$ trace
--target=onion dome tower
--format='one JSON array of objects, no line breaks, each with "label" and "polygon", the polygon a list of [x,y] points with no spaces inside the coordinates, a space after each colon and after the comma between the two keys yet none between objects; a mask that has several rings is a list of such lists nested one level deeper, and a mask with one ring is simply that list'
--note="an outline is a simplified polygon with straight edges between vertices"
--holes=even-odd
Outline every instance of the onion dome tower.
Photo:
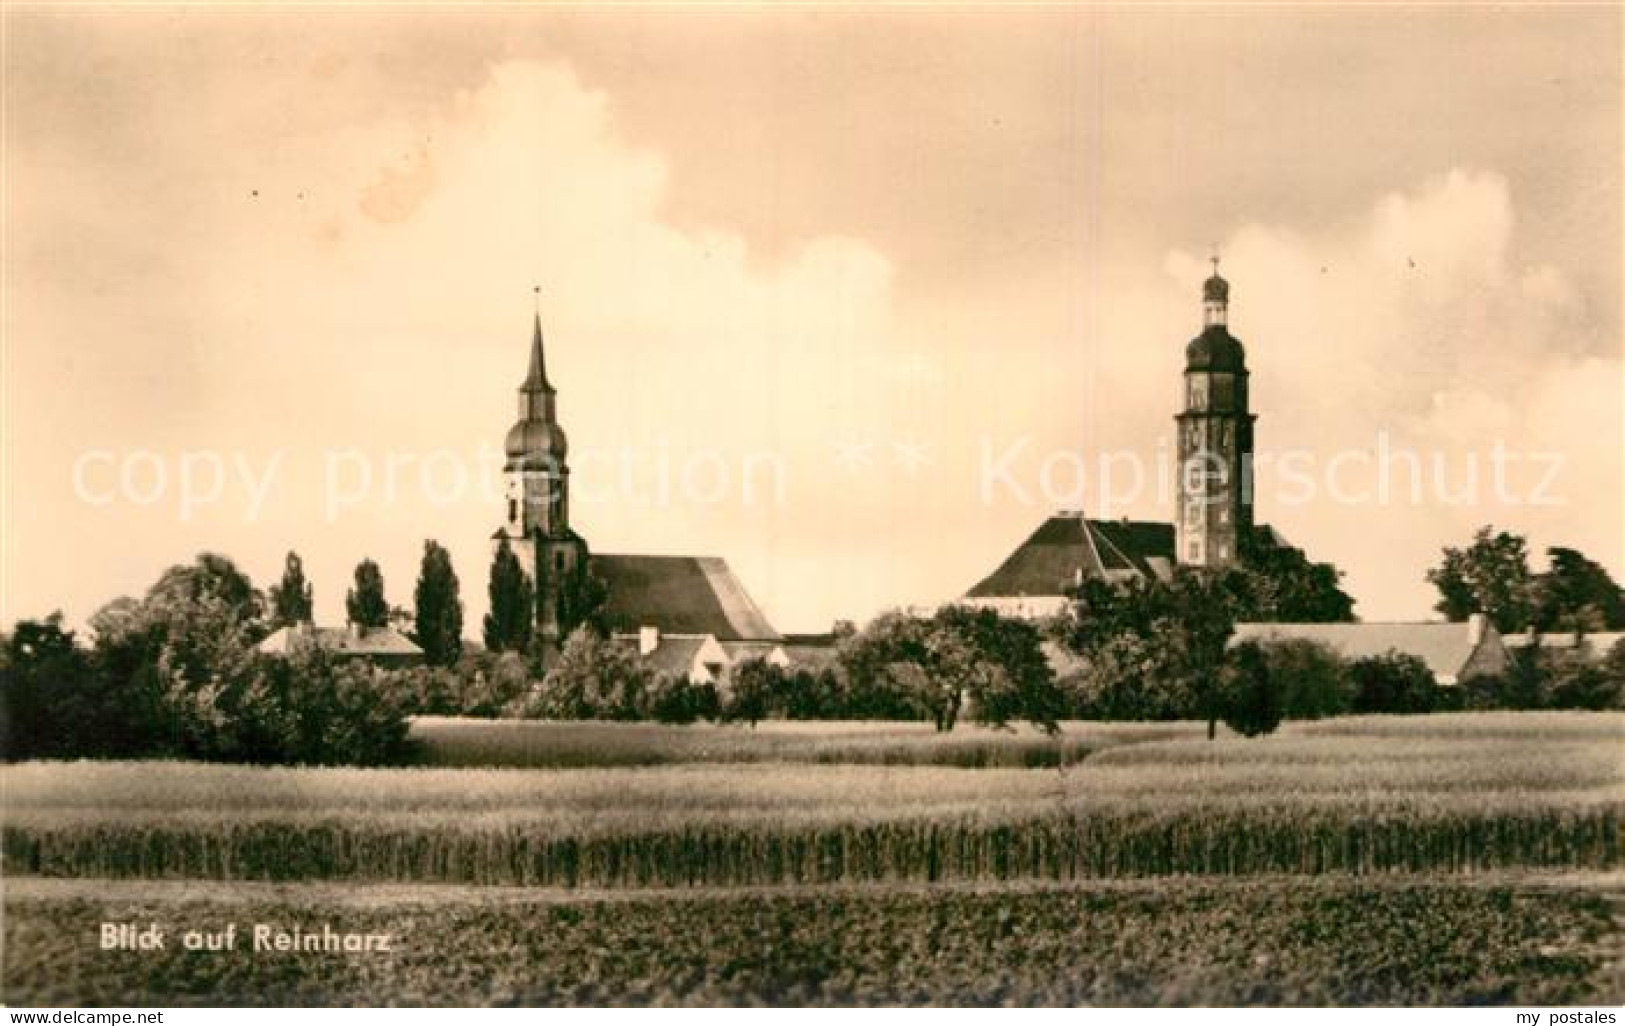
[{"label": "onion dome tower", "polygon": [[1244,346],[1228,330],[1229,283],[1218,274],[1218,257],[1213,257],[1214,272],[1203,284],[1203,331],[1186,346],[1183,410],[1176,415],[1179,474],[1177,485],[1176,558],[1180,564],[1202,567],[1222,567],[1238,562],[1240,544],[1253,526],[1253,428],[1256,417],[1249,410],[1248,381]]}]

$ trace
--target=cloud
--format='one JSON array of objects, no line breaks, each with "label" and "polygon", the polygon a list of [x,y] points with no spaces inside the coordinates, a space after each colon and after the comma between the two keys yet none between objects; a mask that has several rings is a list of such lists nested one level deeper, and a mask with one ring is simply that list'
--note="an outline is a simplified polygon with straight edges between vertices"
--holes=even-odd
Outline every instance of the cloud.
[{"label": "cloud", "polygon": [[[350,567],[365,554],[382,560],[395,602],[407,602],[421,538],[434,535],[453,549],[476,628],[488,560],[485,543],[501,514],[500,500],[472,488],[451,506],[425,498],[426,463],[447,448],[465,461],[503,439],[527,356],[532,283],[541,283],[550,370],[577,454],[634,451],[637,495],[576,502],[577,523],[596,548],[725,554],[766,579],[779,537],[820,514],[807,499],[832,472],[823,453],[838,428],[868,433],[891,414],[885,385],[905,369],[891,342],[892,266],[883,254],[856,238],[812,237],[771,265],[753,260],[745,241],[723,229],[676,231],[661,216],[668,172],[660,157],[617,138],[605,97],[583,86],[562,63],[511,62],[493,67],[485,81],[427,116],[375,120],[222,158],[207,194],[166,195],[167,211],[112,212],[104,230],[135,232],[167,213],[208,231],[170,233],[166,259],[91,311],[66,299],[38,303],[20,335],[32,340],[30,373],[98,396],[114,415],[65,422],[20,456],[42,487],[30,497],[30,527],[80,535],[86,566],[133,547],[159,566],[205,546],[228,550],[265,577],[290,546],[306,555],[326,617],[336,616]],[[281,449],[289,455],[256,524],[243,525],[242,489],[182,525],[172,503],[92,509],[72,496],[69,468],[85,448],[152,449],[174,469],[182,452],[206,447],[246,452],[257,467]],[[133,374],[163,366],[185,386],[126,392],[95,363],[56,364],[42,340],[78,336]],[[770,507],[775,478],[762,475],[749,502],[741,481],[752,453],[815,452],[784,511]],[[662,481],[681,474],[699,453],[696,481],[722,464],[733,485],[721,502],[662,504]],[[84,616],[106,597],[107,575],[96,573],[51,595]],[[336,451],[347,493],[369,483],[367,498],[324,523]],[[44,559],[18,547],[19,577],[44,580]],[[144,587],[150,567],[122,571],[122,588]],[[114,334],[105,327],[120,305],[139,313]],[[54,415],[39,407],[24,414],[46,424]],[[166,409],[189,413],[167,425]]]},{"label": "cloud", "polygon": [[[381,560],[394,602],[406,604],[424,536],[452,549],[475,635],[500,500],[470,488],[458,503],[433,500],[448,463],[501,443],[526,359],[532,285],[542,284],[550,372],[577,461],[576,524],[596,550],[723,554],[781,627],[804,630],[894,604],[949,599],[990,570],[1049,511],[1046,499],[980,501],[981,453],[1027,439],[1019,471],[1033,488],[1045,452],[1155,454],[1172,424],[1184,343],[1197,331],[1206,252],[1176,251],[1144,263],[1092,241],[1075,264],[1013,274],[979,266],[952,294],[920,292],[881,244],[841,233],[805,238],[768,261],[727,226],[673,228],[666,157],[620,136],[612,103],[558,62],[510,61],[436,106],[390,108],[309,131],[258,132],[266,96],[232,110],[233,89],[211,90],[206,133],[167,135],[161,162],[124,187],[92,148],[43,143],[15,161],[14,193],[41,197],[10,229],[20,259],[6,331],[28,392],[14,392],[8,445],[26,496],[9,491],[8,604],[21,615],[63,605],[77,618],[203,547],[228,551],[264,582],[297,547],[318,586],[318,617],[336,620],[352,566],[365,555]],[[1262,449],[1371,450],[1380,430],[1453,466],[1494,442],[1563,454],[1559,505],[1289,505],[1264,496],[1259,512],[1314,555],[1345,567],[1366,616],[1420,616],[1431,602],[1420,577],[1439,549],[1486,521],[1532,532],[1536,544],[1571,543],[1620,570],[1620,361],[1564,268],[1521,262],[1513,185],[1490,171],[1458,170],[1329,212],[1323,224],[1243,223],[1222,242],[1225,273],[1234,283],[1233,327],[1249,346]],[[285,456],[256,523],[242,522],[251,489],[230,476],[220,500],[181,524],[174,504],[87,506],[71,493],[73,460],[91,448],[152,450],[175,474],[184,453],[208,447],[240,455],[262,473],[278,451]],[[327,519],[333,451],[366,463],[368,498]],[[719,471],[730,476],[725,500],[661,503],[660,487]],[[783,503],[768,473],[748,502],[740,485],[750,458],[782,456]],[[619,471],[592,461],[631,452],[636,495],[591,496]],[[1167,519],[1171,509],[1150,493],[1112,512]],[[896,445],[926,442],[927,464],[906,469]],[[869,445],[863,466],[836,459],[850,445]]]},{"label": "cloud", "polygon": [[[1240,227],[1224,245],[1226,272],[1237,286],[1233,324],[1250,346],[1261,448],[1308,447],[1325,458],[1339,451],[1372,451],[1377,432],[1422,455],[1429,479],[1438,460],[1445,494],[1459,498],[1475,462],[1481,485],[1473,501],[1448,501],[1429,485],[1421,502],[1390,505],[1320,501],[1294,509],[1260,509],[1318,555],[1346,567],[1366,615],[1417,615],[1434,599],[1420,579],[1442,545],[1460,543],[1482,522],[1529,532],[1535,546],[1570,543],[1621,570],[1621,474],[1615,446],[1622,432],[1619,349],[1598,338],[1581,292],[1560,268],[1525,265],[1519,260],[1514,199],[1509,181],[1491,172],[1458,169],[1377,200],[1367,217],[1345,230],[1312,236],[1261,223]],[[1505,490],[1494,490],[1489,462],[1498,443],[1510,453]],[[1195,262],[1184,253],[1169,260],[1186,289],[1193,287]]]}]

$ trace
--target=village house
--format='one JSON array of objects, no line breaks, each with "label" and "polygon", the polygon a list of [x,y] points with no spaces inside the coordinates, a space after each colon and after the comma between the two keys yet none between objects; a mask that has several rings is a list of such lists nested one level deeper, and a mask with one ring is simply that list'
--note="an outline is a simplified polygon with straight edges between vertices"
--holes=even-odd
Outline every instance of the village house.
[{"label": "village house", "polygon": [[259,652],[270,655],[287,656],[312,649],[322,649],[338,659],[362,659],[373,665],[389,669],[407,668],[422,665],[424,657],[420,647],[391,627],[383,627],[364,631],[353,625],[341,628],[323,627],[307,622],[286,626],[275,631],[256,646]]},{"label": "village house", "polygon": [[1439,685],[1457,685],[1475,677],[1501,676],[1509,666],[1508,650],[1501,636],[1483,614],[1475,614],[1464,622],[1286,623],[1238,623],[1229,643],[1233,647],[1247,641],[1305,640],[1322,644],[1346,660],[1383,656],[1391,652],[1415,656],[1425,664]]}]

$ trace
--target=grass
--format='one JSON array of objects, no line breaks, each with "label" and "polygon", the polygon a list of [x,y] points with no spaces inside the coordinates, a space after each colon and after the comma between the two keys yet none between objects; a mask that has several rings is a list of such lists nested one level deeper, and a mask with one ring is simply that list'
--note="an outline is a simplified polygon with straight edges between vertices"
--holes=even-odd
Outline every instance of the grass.
[{"label": "grass", "polygon": [[969,768],[1038,768],[1071,765],[1106,747],[1152,739],[1194,736],[1206,729],[1199,724],[1069,724],[1054,738],[1028,727],[996,730],[965,725],[949,734],[937,733],[930,724],[902,722],[819,722],[769,721],[756,727],[704,725],[672,726],[644,723],[562,722],[421,717],[414,720],[411,729],[424,765],[443,767],[566,768],[687,764],[774,762],[877,765],[936,765]]},{"label": "grass", "polygon": [[1182,737],[1117,743],[1077,766],[1048,770],[808,764],[698,765],[567,770],[269,769],[166,763],[25,764],[0,770],[7,808],[2,850],[10,873],[56,876],[391,881],[621,887],[896,881],[1072,879],[1139,875],[1456,871],[1512,866],[1605,870],[1620,865],[1625,824],[1625,716],[1538,717],[1525,737],[1497,718],[1477,728],[1501,732],[1488,744],[1468,719],[1444,718],[1433,735],[1391,718],[1368,718],[1365,733],[1321,734],[1321,724],[1255,740]]},{"label": "grass", "polygon": [[[1620,895],[1573,883],[1539,886],[1515,878],[1486,880],[1253,878],[1245,881],[1201,879],[998,890],[882,888],[577,896],[491,889],[280,887],[194,888],[188,884],[14,881],[6,898],[4,975],[9,1003],[25,1005],[652,1005],[666,1004],[915,1005],[1615,1005],[1625,996],[1607,967],[1620,942],[1609,916]],[[153,952],[102,952],[85,943],[103,921],[157,922],[172,929],[333,924],[335,930],[392,933],[396,950],[386,955]]]}]

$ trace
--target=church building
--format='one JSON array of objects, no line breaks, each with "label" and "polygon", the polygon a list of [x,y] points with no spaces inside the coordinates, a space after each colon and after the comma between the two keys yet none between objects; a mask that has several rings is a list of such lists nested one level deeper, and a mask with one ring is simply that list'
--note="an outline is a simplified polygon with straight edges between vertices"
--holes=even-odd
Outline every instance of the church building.
[{"label": "church building", "polygon": [[1244,538],[1261,536],[1274,544],[1286,544],[1270,527],[1254,527],[1252,472],[1254,415],[1250,409],[1244,345],[1228,329],[1229,283],[1218,274],[1216,258],[1213,274],[1203,283],[1202,331],[1186,346],[1181,408],[1175,416],[1179,465],[1175,522],[1089,519],[1083,511],[1061,511],[1050,517],[995,570],[966,593],[962,604],[995,609],[1006,615],[1037,619],[1052,616],[1066,608],[1069,590],[1090,577],[1116,582],[1131,577],[1168,580],[1177,565],[1216,568],[1236,563]]},{"label": "church building", "polygon": [[[505,437],[505,516],[492,538],[493,553],[506,541],[530,580],[535,594],[535,633],[544,666],[558,658],[569,625],[580,617],[574,608],[589,573],[605,586],[607,593],[600,614],[615,637],[636,648],[655,667],[679,661],[695,667],[692,676],[723,675],[732,656],[771,651],[782,640],[722,558],[701,556],[594,554],[571,524],[568,438],[558,421],[557,392],[547,376],[542,327],[538,310],[534,320],[527,375],[518,388],[518,417]],[[723,654],[720,658],[694,656],[698,652]]]}]

